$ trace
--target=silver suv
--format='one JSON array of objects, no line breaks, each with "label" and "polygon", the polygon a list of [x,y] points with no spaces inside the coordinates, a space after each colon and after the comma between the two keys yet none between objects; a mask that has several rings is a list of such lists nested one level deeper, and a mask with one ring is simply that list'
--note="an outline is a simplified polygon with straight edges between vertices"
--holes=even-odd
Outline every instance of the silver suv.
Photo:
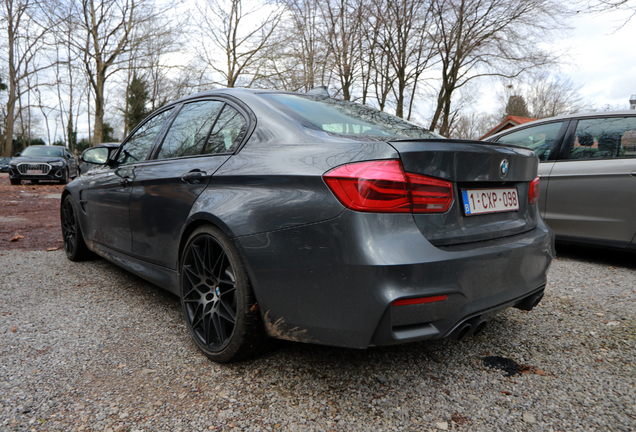
[{"label": "silver suv", "polygon": [[506,130],[487,138],[486,141],[518,145],[533,149],[540,161],[539,171],[541,188],[539,205],[542,216],[555,233],[558,240],[570,242],[591,244],[636,250],[636,110],[572,115],[539,120]]}]

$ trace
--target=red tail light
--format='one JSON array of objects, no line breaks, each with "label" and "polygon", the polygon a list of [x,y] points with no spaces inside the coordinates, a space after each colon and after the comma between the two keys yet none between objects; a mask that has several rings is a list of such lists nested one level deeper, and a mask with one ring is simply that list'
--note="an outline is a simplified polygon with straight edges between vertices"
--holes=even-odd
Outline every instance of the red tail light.
[{"label": "red tail light", "polygon": [[530,183],[529,188],[529,192],[528,196],[530,205],[531,204],[535,204],[539,201],[540,187],[540,177],[537,177]]},{"label": "red tail light", "polygon": [[451,206],[453,199],[453,186],[451,182],[435,178],[404,172],[399,160],[384,160],[349,164],[338,167],[328,172],[323,176],[326,183],[342,204],[351,209],[364,212],[404,213],[408,212],[423,213],[439,213],[446,212]]}]

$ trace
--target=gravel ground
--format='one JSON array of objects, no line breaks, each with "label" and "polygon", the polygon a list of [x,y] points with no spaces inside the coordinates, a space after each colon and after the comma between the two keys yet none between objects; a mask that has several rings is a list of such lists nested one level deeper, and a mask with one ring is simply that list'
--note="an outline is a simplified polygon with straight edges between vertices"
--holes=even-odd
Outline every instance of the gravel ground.
[{"label": "gravel ground", "polygon": [[[498,316],[480,336],[462,342],[435,341],[361,351],[285,342],[261,358],[233,365],[215,365],[198,352],[184,327],[177,298],[103,260],[81,263],[69,262],[62,251],[0,251],[0,430],[125,431],[280,430],[325,431],[386,430],[545,431],[636,431],[636,339],[635,335],[636,265],[635,255],[610,254],[596,249],[583,254],[574,248],[554,260],[545,299],[532,313],[511,309]],[[485,356],[500,356],[515,361],[525,372],[509,376],[503,371],[483,364]]]}]

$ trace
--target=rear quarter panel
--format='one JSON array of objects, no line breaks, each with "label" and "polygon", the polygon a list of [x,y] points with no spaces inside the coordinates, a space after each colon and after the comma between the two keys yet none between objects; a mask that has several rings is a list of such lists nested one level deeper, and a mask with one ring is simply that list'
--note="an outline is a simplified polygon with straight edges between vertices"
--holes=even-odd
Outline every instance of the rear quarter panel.
[{"label": "rear quarter panel", "polygon": [[238,154],[231,157],[213,176],[208,186],[195,203],[190,213],[190,222],[199,218],[217,220],[228,236],[237,237],[288,228],[323,221],[337,216],[345,209],[327,187],[322,178],[323,174],[334,167],[350,162],[374,159],[398,158],[397,152],[387,143],[362,143],[353,141],[341,143],[289,144],[274,144],[258,143],[246,145]]}]

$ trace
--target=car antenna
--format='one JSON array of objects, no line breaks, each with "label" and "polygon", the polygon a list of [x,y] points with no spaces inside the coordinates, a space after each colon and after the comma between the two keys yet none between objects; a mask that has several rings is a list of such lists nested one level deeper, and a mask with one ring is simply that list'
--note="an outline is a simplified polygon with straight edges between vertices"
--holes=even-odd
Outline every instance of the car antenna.
[{"label": "car antenna", "polygon": [[317,86],[312,89],[306,92],[307,95],[310,95],[320,97],[326,99],[326,98],[330,98],[330,95],[327,87],[325,86]]}]

